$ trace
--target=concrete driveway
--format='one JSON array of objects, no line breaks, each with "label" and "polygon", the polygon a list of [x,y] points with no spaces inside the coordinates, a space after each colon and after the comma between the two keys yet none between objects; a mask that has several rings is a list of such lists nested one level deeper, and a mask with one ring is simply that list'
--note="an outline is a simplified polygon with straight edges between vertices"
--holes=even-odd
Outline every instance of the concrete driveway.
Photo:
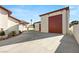
[{"label": "concrete driveway", "polygon": [[9,40],[0,41],[0,52],[14,52],[18,53],[16,52],[22,53],[20,52],[24,53],[22,52],[33,53],[44,53],[42,52],[47,53],[54,53],[52,52],[61,53],[78,53],[79,51],[79,47],[73,36],[68,35],[64,35],[52,33],[43,33],[39,32],[29,31],[30,32],[25,32],[18,36],[8,39]]}]

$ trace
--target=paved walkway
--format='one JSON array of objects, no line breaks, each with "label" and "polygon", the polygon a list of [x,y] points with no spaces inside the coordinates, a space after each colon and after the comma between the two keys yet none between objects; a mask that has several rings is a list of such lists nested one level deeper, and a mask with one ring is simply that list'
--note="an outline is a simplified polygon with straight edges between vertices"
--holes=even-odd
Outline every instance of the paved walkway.
[{"label": "paved walkway", "polygon": [[45,53],[50,53],[48,52],[53,53],[53,52],[60,53],[78,53],[79,51],[79,47],[73,36],[65,35],[56,34],[48,33],[44,33],[29,31],[31,32],[26,32],[18,36],[8,39],[9,40],[0,41],[0,52],[17,52],[21,53],[25,52],[30,53],[40,53],[44,52]]}]

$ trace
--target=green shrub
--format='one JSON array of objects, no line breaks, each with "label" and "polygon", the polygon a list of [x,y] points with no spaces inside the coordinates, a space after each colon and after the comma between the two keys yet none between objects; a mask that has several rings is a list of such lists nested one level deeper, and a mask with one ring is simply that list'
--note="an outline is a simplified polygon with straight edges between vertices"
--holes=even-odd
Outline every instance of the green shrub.
[{"label": "green shrub", "polygon": [[22,33],[19,29],[19,34],[21,34]]},{"label": "green shrub", "polygon": [[0,31],[0,36],[4,36],[5,34],[5,32],[4,31]]},{"label": "green shrub", "polygon": [[16,31],[13,31],[8,34],[10,36],[15,36],[16,35]]},{"label": "green shrub", "polygon": [[77,25],[79,22],[79,21],[72,21],[69,25],[69,27],[74,26],[72,25]]}]

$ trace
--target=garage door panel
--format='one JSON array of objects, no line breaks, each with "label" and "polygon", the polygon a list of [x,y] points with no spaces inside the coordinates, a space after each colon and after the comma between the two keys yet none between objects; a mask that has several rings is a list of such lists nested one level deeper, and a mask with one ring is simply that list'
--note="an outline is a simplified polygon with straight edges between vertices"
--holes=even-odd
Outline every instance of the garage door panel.
[{"label": "garage door panel", "polygon": [[49,32],[56,33],[62,33],[62,15],[61,14],[59,15],[49,17]]},{"label": "garage door panel", "polygon": [[[53,24],[54,20],[53,21],[52,17],[49,17],[49,29],[50,27],[49,31],[50,32],[54,32],[54,29],[50,29],[52,28],[56,28],[54,26],[54,22]],[[52,20],[51,21],[51,19],[52,19]],[[50,25],[51,25],[52,26],[50,26]]]}]

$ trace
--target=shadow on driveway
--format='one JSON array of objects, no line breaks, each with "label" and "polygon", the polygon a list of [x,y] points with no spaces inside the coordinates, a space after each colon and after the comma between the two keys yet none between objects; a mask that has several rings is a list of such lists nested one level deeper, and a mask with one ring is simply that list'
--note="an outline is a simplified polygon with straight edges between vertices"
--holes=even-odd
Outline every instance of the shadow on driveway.
[{"label": "shadow on driveway", "polygon": [[64,36],[61,40],[60,42],[62,43],[60,44],[55,52],[56,53],[79,53],[79,45],[78,45],[76,40],[75,39],[71,34],[71,36],[69,35],[64,35]]}]

